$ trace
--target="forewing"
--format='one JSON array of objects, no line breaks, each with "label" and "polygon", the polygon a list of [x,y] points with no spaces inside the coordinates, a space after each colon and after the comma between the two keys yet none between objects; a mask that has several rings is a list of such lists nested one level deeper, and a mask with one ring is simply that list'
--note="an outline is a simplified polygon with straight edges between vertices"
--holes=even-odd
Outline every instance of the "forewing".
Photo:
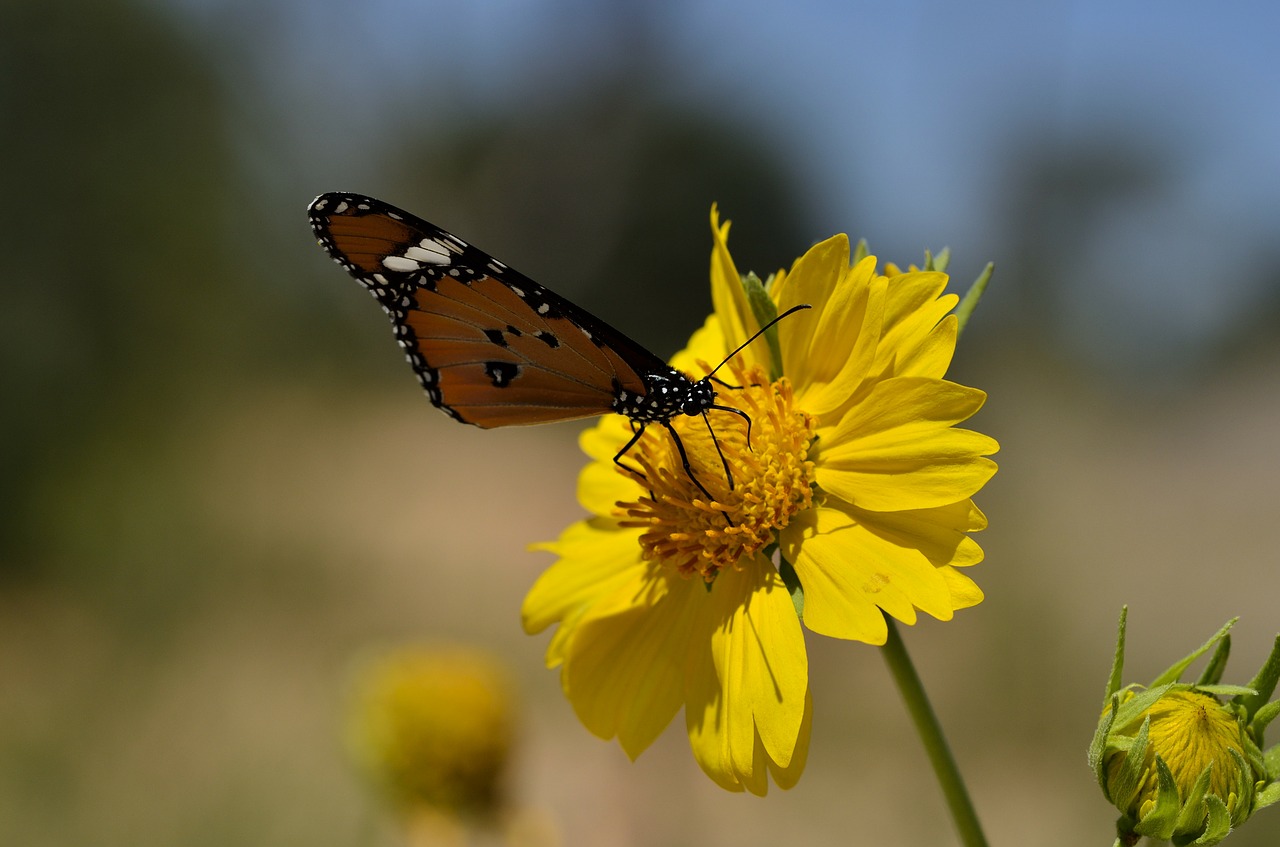
[{"label": "forewing", "polygon": [[644,393],[643,374],[666,368],[661,360],[613,327],[449,233],[392,206],[359,194],[332,193],[319,196],[309,207],[311,225],[321,246],[376,297],[391,317],[398,340],[432,403],[458,420],[484,427],[541,423],[609,413],[618,391]]}]

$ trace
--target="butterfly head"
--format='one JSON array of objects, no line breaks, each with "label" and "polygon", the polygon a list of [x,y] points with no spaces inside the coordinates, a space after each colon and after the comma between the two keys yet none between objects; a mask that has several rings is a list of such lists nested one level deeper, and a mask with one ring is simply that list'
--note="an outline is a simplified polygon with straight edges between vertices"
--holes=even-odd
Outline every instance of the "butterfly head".
[{"label": "butterfly head", "polygon": [[714,404],[716,393],[712,387],[710,377],[689,382],[681,406],[681,411],[686,415],[693,416],[700,415]]}]

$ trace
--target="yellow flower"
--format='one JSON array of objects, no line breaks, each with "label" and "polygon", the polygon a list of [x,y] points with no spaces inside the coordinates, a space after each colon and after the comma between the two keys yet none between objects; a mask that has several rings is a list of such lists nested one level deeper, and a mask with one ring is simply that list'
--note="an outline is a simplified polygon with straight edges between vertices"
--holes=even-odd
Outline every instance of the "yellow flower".
[{"label": "yellow flower", "polygon": [[[716,403],[745,413],[709,412],[715,439],[702,419],[682,416],[672,421],[688,455],[693,476],[711,493],[711,503],[683,468],[671,435],[652,426],[626,457],[645,477],[618,470],[612,458],[631,435],[625,420],[612,415],[581,436],[582,448],[592,460],[579,477],[579,500],[592,515],[543,546],[560,558],[534,585],[524,603],[524,626],[532,634],[559,623],[546,655],[548,667],[560,667],[564,690],[584,725],[602,738],[616,737],[632,759],[649,745],[682,707],[695,759],[725,789],[765,794],[769,775],[783,789],[794,785],[804,766],[812,716],[802,624],[817,633],[876,644],[886,641],[885,612],[910,625],[920,610],[942,621],[982,600],[981,590],[958,569],[981,561],[982,551],[968,536],[987,523],[970,499],[994,473],[994,440],[953,426],[978,411],[986,395],[943,379],[956,343],[955,295],[943,295],[947,276],[932,271],[878,276],[873,257],[850,266],[849,239],[841,234],[817,245],[771,281],[766,294],[778,312],[802,303],[814,306],[778,323],[775,347],[763,336],[721,371]],[[728,228],[713,211],[712,293],[715,311],[672,364],[691,375],[703,376],[761,325],[726,245]]]},{"label": "yellow flower", "polygon": [[409,647],[385,655],[364,668],[357,681],[351,719],[351,745],[359,764],[411,821],[491,818],[500,808],[502,779],[512,739],[513,710],[509,684],[501,664],[484,652],[458,647]]}]

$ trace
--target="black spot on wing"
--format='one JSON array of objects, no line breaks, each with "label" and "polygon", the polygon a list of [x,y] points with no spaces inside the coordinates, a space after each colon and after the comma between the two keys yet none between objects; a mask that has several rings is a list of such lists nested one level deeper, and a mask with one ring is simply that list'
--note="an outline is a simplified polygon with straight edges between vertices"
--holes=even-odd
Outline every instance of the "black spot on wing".
[{"label": "black spot on wing", "polygon": [[520,365],[509,362],[494,361],[485,363],[484,368],[485,373],[489,378],[494,387],[506,387],[519,376],[521,369]]}]

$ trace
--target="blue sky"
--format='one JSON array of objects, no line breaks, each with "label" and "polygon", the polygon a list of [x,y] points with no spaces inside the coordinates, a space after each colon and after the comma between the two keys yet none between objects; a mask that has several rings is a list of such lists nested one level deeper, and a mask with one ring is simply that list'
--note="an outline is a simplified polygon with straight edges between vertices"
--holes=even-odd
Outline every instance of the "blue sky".
[{"label": "blue sky", "polygon": [[1150,367],[1227,331],[1255,305],[1274,255],[1249,255],[1280,233],[1280,62],[1273,61],[1280,7],[1265,3],[1119,2],[946,2],[745,4],[726,0],[663,0],[646,4],[592,0],[459,0],[452,2],[175,0],[198,28],[245,34],[245,60],[227,73],[278,100],[296,123],[302,157],[310,133],[323,133],[349,168],[381,126],[436,124],[514,110],[568,91],[641,51],[665,96],[689,107],[731,116],[747,131],[760,133],[783,152],[812,210],[815,238],[844,229],[903,259],[925,248],[952,245],[963,273],[998,255],[1004,166],[1030,135],[1066,150],[1114,135],[1147,141],[1175,175],[1158,195],[1084,224],[1088,237],[1066,271],[1080,279],[1079,295],[1062,304],[1065,325],[1078,325],[1085,355],[1148,357]]}]

